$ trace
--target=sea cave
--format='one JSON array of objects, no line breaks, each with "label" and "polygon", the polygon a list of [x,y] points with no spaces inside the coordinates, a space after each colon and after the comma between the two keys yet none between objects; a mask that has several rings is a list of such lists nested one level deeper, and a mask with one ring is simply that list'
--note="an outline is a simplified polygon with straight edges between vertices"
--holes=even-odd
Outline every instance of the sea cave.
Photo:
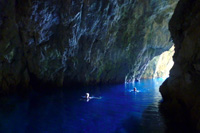
[{"label": "sea cave", "polygon": [[26,133],[60,132],[73,133],[95,132],[100,133],[108,132],[131,133],[156,132],[160,133],[171,132],[200,132],[200,91],[199,87],[200,73],[200,43],[199,39],[200,29],[198,29],[200,24],[200,1],[196,0],[79,0],[0,0],[0,132],[5,133],[15,132]]}]

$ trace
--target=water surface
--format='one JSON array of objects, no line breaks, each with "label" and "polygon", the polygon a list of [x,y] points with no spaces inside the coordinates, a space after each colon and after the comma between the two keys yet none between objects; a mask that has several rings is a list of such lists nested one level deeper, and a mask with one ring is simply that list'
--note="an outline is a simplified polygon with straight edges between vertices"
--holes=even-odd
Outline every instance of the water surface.
[{"label": "water surface", "polygon": [[[47,92],[32,92],[28,97],[24,98],[17,96],[9,98],[4,98],[0,100],[0,132],[39,133],[56,132],[77,133],[81,132],[94,133],[102,133],[117,132],[121,133],[132,132],[156,132],[160,133],[165,131],[165,125],[162,117],[159,112],[158,106],[161,99],[161,96],[159,92],[159,87],[164,80],[162,79],[152,79],[150,80],[142,80],[139,82],[132,84],[126,84],[106,86],[81,87],[77,88],[71,87],[71,88]],[[88,102],[80,98],[87,92],[89,92],[91,96],[101,96],[103,99],[93,99]],[[139,92],[133,92],[133,86],[137,88]]]}]

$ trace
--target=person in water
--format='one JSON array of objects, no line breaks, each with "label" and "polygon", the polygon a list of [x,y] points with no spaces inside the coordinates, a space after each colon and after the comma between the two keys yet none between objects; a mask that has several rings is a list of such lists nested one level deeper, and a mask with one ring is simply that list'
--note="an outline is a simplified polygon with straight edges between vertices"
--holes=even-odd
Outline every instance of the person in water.
[{"label": "person in water", "polygon": [[137,90],[135,86],[133,90],[135,92],[137,92]]},{"label": "person in water", "polygon": [[89,97],[89,93],[86,93],[85,97],[86,99],[90,99],[92,97]]},{"label": "person in water", "polygon": [[103,97],[94,97],[92,96],[91,98],[89,93],[86,93],[84,97],[83,95],[82,98],[86,100],[87,102],[91,99],[101,99]]}]

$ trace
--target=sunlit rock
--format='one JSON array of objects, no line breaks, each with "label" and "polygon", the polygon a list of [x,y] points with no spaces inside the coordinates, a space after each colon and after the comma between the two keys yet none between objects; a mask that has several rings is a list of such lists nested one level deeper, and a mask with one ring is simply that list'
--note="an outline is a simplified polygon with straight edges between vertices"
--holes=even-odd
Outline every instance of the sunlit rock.
[{"label": "sunlit rock", "polygon": [[174,63],[172,57],[174,54],[174,46],[170,48],[170,50],[163,53],[159,56],[154,57],[149,63],[143,75],[142,74],[142,78],[146,79],[151,78],[167,78],[169,76],[169,72],[172,67]]}]

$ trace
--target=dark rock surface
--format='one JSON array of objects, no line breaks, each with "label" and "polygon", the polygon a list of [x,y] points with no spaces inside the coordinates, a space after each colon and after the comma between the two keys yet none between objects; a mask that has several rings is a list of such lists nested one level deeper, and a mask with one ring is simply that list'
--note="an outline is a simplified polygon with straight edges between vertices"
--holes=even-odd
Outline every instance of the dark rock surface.
[{"label": "dark rock surface", "polygon": [[64,82],[95,83],[111,83],[124,82],[124,80],[132,80],[140,78],[147,64],[154,56],[158,55],[167,50],[173,45],[169,43],[170,37],[168,30],[168,22],[176,6],[177,0],[91,0],[0,0],[0,87],[4,90],[12,89],[18,86],[23,87],[27,87],[31,84],[42,83],[50,83],[62,86]]},{"label": "dark rock surface", "polygon": [[185,121],[189,123],[194,128],[200,131],[200,39],[199,41],[200,33],[200,0],[180,0],[177,7],[176,6],[175,12],[171,20],[170,19],[169,27],[173,40],[175,44],[175,54],[173,58],[175,64],[170,72],[170,76],[164,83],[161,87],[160,90],[164,100],[163,106],[167,112],[171,113],[176,121],[181,122]]}]

